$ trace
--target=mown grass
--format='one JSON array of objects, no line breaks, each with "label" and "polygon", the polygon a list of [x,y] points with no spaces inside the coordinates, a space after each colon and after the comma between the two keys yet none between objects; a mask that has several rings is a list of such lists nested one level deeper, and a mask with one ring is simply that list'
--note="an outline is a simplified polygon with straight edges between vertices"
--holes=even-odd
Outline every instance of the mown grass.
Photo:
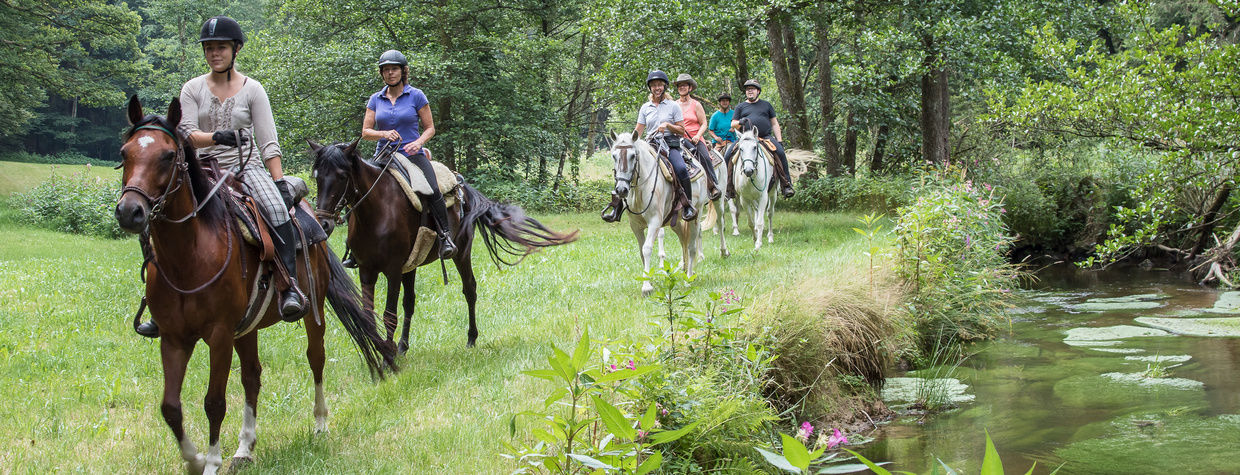
[{"label": "mown grass", "polygon": [[76,173],[85,173],[103,180],[119,180],[119,173],[108,167],[80,165],[51,165],[43,164],[0,161],[0,200],[8,199],[12,193],[27,191],[45,180],[53,173],[68,175]]},{"label": "mown grass", "polygon": [[[313,436],[313,389],[304,355],[304,333],[298,324],[281,324],[260,333],[260,350],[264,368],[255,463],[244,472],[303,473],[507,473],[513,467],[498,455],[507,436],[509,415],[540,406],[548,392],[542,382],[519,373],[543,363],[551,344],[567,348],[586,326],[596,339],[650,331],[654,306],[641,300],[637,248],[627,223],[607,225],[592,214],[539,216],[558,230],[582,229],[579,242],[537,253],[514,268],[498,270],[479,252],[474,253],[479,285],[478,320],[481,334],[477,348],[465,349],[466,310],[455,271],[449,267],[449,284],[442,285],[439,267],[423,267],[418,276],[418,310],[402,372],[384,382],[372,383],[339,323],[329,322],[327,379],[330,433]],[[19,226],[0,212],[0,448],[0,470],[20,472],[75,471],[124,473],[181,472],[179,453],[158,411],[162,381],[157,342],[134,335],[129,324],[142,292],[137,269],[140,257],[137,241],[87,238]],[[781,213],[776,216],[776,242],[754,253],[750,236],[728,237],[733,257],[719,259],[717,235],[706,233],[707,260],[698,268],[697,301],[709,290],[731,288],[757,308],[806,279],[830,280],[834,275],[863,275],[865,242],[852,230],[854,215]],[[201,408],[207,373],[204,345],[192,358],[183,396],[187,432],[200,449],[206,451],[206,420]],[[234,357],[222,443],[226,459],[236,450],[243,394]],[[679,250],[669,233],[669,259],[679,259]],[[338,232],[332,247],[344,251]]]}]

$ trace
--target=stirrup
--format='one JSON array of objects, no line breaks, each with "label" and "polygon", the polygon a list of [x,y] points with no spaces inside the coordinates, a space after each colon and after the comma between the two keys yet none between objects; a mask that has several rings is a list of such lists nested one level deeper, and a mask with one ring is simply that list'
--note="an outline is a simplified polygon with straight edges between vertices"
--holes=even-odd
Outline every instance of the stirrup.
[{"label": "stirrup", "polygon": [[350,257],[341,262],[343,267],[348,268],[357,268],[358,266],[357,261],[352,257]]},{"label": "stirrup", "polygon": [[681,219],[685,221],[691,221],[697,218],[697,211],[692,205],[688,205],[683,207],[681,211]]},{"label": "stirrup", "polygon": [[149,338],[158,338],[160,335],[159,328],[153,320],[149,320],[135,327],[135,332],[139,335]]},{"label": "stirrup", "polygon": [[305,303],[300,294],[295,288],[290,288],[281,293],[280,297],[281,301],[280,306],[281,319],[287,322],[293,322],[298,320],[305,314]]},{"label": "stirrup", "polygon": [[601,216],[602,220],[609,223],[617,222],[620,218],[620,214],[618,208],[610,205],[602,212]]},{"label": "stirrup", "polygon": [[439,236],[440,251],[439,254],[440,259],[450,259],[454,258],[458,250],[446,232],[440,231]]}]

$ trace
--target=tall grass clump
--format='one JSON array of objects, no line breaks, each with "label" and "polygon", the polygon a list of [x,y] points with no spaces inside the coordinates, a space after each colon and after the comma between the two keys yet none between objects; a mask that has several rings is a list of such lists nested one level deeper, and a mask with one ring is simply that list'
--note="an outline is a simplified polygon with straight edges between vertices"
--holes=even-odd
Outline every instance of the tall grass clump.
[{"label": "tall grass clump", "polygon": [[915,203],[899,209],[899,217],[894,232],[896,237],[895,268],[897,274],[906,283],[908,307],[916,340],[923,354],[943,345],[995,337],[1000,328],[1009,290],[1017,283],[1018,271],[1004,257],[1012,239],[1002,218],[1005,211],[1000,193],[989,185],[976,186],[961,173],[948,171],[939,176],[928,176]]},{"label": "tall grass clump", "polygon": [[119,190],[119,184],[81,173],[75,173],[67,176],[54,171],[48,179],[27,192],[14,194],[13,205],[19,208],[19,219],[24,222],[56,231],[112,238],[119,238],[125,236],[114,217],[114,212]]},{"label": "tall grass clump", "polygon": [[905,176],[875,176],[871,175],[849,176],[827,176],[811,179],[803,179],[798,182],[798,191],[794,197],[781,201],[781,205],[800,210],[816,210],[851,211],[869,212],[873,211],[890,212],[913,201],[912,182]]}]

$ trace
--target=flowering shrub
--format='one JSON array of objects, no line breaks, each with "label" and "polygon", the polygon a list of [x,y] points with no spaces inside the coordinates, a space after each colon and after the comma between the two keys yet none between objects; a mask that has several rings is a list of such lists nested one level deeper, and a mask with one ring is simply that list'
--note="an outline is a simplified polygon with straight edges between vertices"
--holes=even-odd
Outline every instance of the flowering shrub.
[{"label": "flowering shrub", "polygon": [[81,173],[67,176],[54,172],[48,179],[28,192],[15,195],[15,202],[20,212],[20,219],[25,222],[58,231],[112,238],[119,238],[126,235],[115,220],[114,211],[120,186],[114,182],[104,182],[101,178],[87,176]]},{"label": "flowering shrub", "polygon": [[980,339],[993,336],[1002,317],[1005,299],[1018,274],[1003,256],[1012,240],[1002,218],[1006,211],[996,189],[988,184],[975,184],[967,180],[930,179],[922,189],[916,202],[900,209],[898,222],[894,230],[897,240],[896,271],[911,289],[910,307],[922,349],[934,348],[940,343]]}]

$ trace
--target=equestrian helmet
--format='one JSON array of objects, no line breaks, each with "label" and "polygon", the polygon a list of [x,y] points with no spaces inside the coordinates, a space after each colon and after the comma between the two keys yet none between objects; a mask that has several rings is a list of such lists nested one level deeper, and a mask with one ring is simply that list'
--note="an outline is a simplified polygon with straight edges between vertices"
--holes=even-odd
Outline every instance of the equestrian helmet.
[{"label": "equestrian helmet", "polygon": [[242,29],[237,21],[227,16],[220,15],[208,19],[201,27],[199,43],[210,41],[233,41],[239,46],[243,44],[245,39]]},{"label": "equestrian helmet", "polygon": [[727,100],[731,101],[732,99],[733,98],[729,94],[725,92],[718,95],[717,100],[718,101]]},{"label": "equestrian helmet", "polygon": [[649,89],[651,81],[658,80],[662,80],[666,86],[671,83],[666,73],[660,70],[655,70],[650,72],[647,78],[646,84]]},{"label": "equestrian helmet", "polygon": [[762,89],[759,83],[754,79],[749,79],[743,84],[743,88],[753,87],[758,89],[760,92]]},{"label": "equestrian helmet", "polygon": [[378,65],[380,67],[391,64],[394,64],[402,66],[407,66],[408,62],[405,56],[397,50],[386,50],[379,58]]}]

